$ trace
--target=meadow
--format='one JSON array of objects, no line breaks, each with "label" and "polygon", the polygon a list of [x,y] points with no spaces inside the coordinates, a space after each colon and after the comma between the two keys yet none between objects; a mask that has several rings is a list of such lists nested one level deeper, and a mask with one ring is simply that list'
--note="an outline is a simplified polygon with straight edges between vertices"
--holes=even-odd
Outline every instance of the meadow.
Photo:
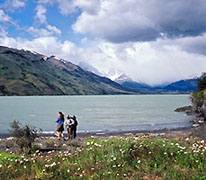
[{"label": "meadow", "polygon": [[71,179],[113,179],[111,180],[120,179],[196,179],[200,180],[206,179],[206,142],[203,140],[191,137],[177,139],[155,136],[145,136],[147,135],[135,136],[130,136],[122,137],[118,136],[114,137],[90,137],[84,139],[83,143],[78,143],[78,142],[68,145],[73,147],[73,150],[69,149],[60,151],[52,151],[44,153],[37,151],[29,155],[7,152],[0,152],[0,179],[4,180],[15,179],[56,179],[60,180]]}]

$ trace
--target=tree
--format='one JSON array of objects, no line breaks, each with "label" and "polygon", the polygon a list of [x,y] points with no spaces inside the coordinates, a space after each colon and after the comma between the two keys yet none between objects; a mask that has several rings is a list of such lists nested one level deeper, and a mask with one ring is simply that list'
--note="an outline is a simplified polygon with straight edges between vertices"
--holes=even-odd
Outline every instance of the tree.
[{"label": "tree", "polygon": [[201,74],[203,75],[198,79],[198,91],[201,91],[206,89],[206,73]]}]

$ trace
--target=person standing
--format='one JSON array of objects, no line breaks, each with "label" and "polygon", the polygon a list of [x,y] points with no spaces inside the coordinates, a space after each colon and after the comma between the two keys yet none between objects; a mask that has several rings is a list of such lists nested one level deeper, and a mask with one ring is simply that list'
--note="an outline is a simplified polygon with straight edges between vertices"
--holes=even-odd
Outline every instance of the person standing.
[{"label": "person standing", "polygon": [[74,122],[73,129],[73,137],[76,138],[76,136],[77,132],[76,134],[77,130],[78,122],[76,117],[75,114],[72,118]]},{"label": "person standing", "polygon": [[58,119],[56,121],[57,124],[55,136],[56,135],[60,141],[61,138],[63,138],[64,124],[64,114],[62,112],[58,112]]},{"label": "person standing", "polygon": [[74,121],[68,114],[66,121],[65,119],[65,123],[64,123],[67,130],[68,136],[68,140],[72,140],[74,136]]}]

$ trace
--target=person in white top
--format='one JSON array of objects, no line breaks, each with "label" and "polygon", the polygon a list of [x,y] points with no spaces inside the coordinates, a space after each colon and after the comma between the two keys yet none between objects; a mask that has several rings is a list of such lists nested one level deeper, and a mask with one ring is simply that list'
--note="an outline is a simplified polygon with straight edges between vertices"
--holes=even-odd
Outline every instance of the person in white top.
[{"label": "person in white top", "polygon": [[72,140],[74,136],[74,125],[75,123],[73,119],[71,119],[73,118],[68,115],[66,121],[65,119],[64,124],[67,130],[68,136],[68,140]]}]

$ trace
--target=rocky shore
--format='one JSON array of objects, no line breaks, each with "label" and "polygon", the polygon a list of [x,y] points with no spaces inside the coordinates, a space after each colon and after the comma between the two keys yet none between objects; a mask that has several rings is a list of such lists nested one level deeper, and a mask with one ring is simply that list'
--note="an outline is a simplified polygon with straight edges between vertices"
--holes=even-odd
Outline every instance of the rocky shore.
[{"label": "rocky shore", "polygon": [[180,107],[176,109],[175,108],[175,112],[182,112],[189,116],[192,116],[192,121],[193,125],[191,126],[196,127],[200,127],[198,126],[206,124],[205,117],[203,114],[204,113],[197,112],[194,108],[193,106],[189,105],[190,106],[186,106]]}]

